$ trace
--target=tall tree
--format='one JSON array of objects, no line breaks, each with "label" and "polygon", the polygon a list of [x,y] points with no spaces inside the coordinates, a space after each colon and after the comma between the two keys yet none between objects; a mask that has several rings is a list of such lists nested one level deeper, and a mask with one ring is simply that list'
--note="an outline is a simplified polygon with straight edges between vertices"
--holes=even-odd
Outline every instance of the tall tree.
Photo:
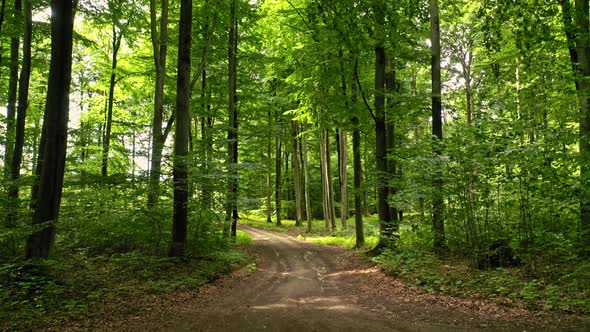
[{"label": "tall tree", "polygon": [[[15,125],[16,106],[19,75],[19,49],[20,41],[19,34],[12,32],[16,34],[11,39],[11,45],[9,71],[9,80],[7,104],[6,127],[6,139],[5,150],[4,171],[6,178],[9,173],[10,167],[14,147]],[[16,22],[22,14],[22,0],[15,0],[13,15]]]},{"label": "tall tree", "polygon": [[[152,146],[149,185],[147,202],[148,208],[156,207],[158,201],[160,185],[161,165],[162,153],[166,139],[171,128],[171,124],[167,126],[164,132],[162,131],[164,108],[164,88],[166,72],[167,51],[168,39],[168,0],[161,0],[160,29],[159,34],[157,27],[157,9],[156,0],[150,0],[150,26],[154,63],[156,71],[156,78],[154,96],[154,105],[152,129]],[[172,124],[172,120],[167,123]]]},{"label": "tall tree", "polygon": [[282,203],[281,191],[282,183],[281,171],[282,165],[282,144],[281,140],[282,130],[282,125],[280,119],[279,111],[277,109],[275,115],[277,124],[279,125],[279,130],[276,139],[275,167],[275,198],[276,220],[276,226],[282,226],[282,220],[281,215]]},{"label": "tall tree", "polygon": [[386,57],[384,43],[384,31],[386,3],[382,0],[374,0],[374,11],[376,23],[375,58],[375,114],[374,116],[376,136],[376,151],[375,155],[376,159],[377,185],[377,206],[380,223],[380,237],[378,245],[374,249],[374,253],[378,253],[391,244],[392,232],[390,225],[392,220],[388,201],[389,188],[388,183],[389,174],[387,164],[387,138],[386,123],[385,100],[385,83]]},{"label": "tall tree", "polygon": [[439,15],[438,0],[430,0],[430,5],[429,9],[431,28],[431,55],[432,101],[432,120],[433,152],[437,161],[436,166],[434,182],[433,200],[432,223],[434,238],[434,249],[437,254],[443,254],[446,250],[444,220],[444,208],[443,193],[442,166],[440,162],[441,150],[440,146],[443,138],[442,125],[441,81],[441,57],[440,34],[440,22]]},{"label": "tall tree", "polygon": [[123,37],[130,23],[130,19],[122,19],[121,16],[120,9],[113,0],[109,0],[108,4],[111,16],[112,14],[110,25],[111,23],[111,66],[106,114],[106,119],[104,136],[103,141],[102,160],[101,173],[104,178],[108,175],[108,163],[112,128],[114,100],[115,86],[117,82],[116,78],[118,63],[118,57]]},{"label": "tall tree", "polygon": [[185,251],[187,234],[188,208],[188,195],[189,191],[188,174],[188,157],[190,129],[190,66],[191,62],[190,55],[192,39],[192,0],[181,0],[178,54],[177,85],[176,112],[176,121],[174,147],[174,163],[173,167],[174,189],[174,204],[172,238],[172,243],[169,255],[175,257],[184,255]]},{"label": "tall tree", "polygon": [[588,81],[590,77],[590,21],[589,12],[590,8],[588,0],[575,0],[574,5],[573,14],[570,0],[560,0],[565,30],[568,42],[568,47],[571,63],[574,70],[575,83],[578,96],[579,118],[579,149],[581,165],[580,170],[581,187],[580,204],[581,246],[581,251],[586,255],[590,255],[590,190],[587,189],[590,183],[590,84]]},{"label": "tall tree", "polygon": [[302,164],[304,180],[304,189],[305,207],[307,226],[307,231],[308,233],[312,231],[312,216],[310,196],[310,173],[308,161],[308,156],[307,133],[306,125],[307,124],[303,123],[303,131],[304,133],[302,139]]},{"label": "tall tree", "polygon": [[237,99],[236,88],[237,90],[237,56],[238,34],[237,28],[238,22],[236,14],[237,0],[230,0],[230,7],[228,61],[228,99],[229,109],[228,140],[228,169],[229,173],[228,182],[228,191],[226,213],[226,222],[231,226],[231,236],[235,241],[238,215],[237,207],[238,191],[238,170],[237,166],[238,160],[238,122]]},{"label": "tall tree", "polygon": [[295,206],[296,222],[296,226],[301,226],[302,222],[302,208],[301,204],[302,202],[301,179],[301,175],[299,143],[299,125],[297,121],[292,121],[293,151],[293,156],[292,160],[293,168],[293,177],[295,196]]},{"label": "tall tree", "polygon": [[71,79],[73,27],[75,11],[77,0],[51,0],[51,56],[46,103],[36,171],[36,177],[31,199],[33,209],[32,222],[34,226],[34,230],[27,240],[26,253],[26,258],[43,258],[48,256],[55,237],[55,224],[57,220],[61,203],[67,144],[67,131],[69,108],[69,94]]},{"label": "tall tree", "polygon": [[32,17],[31,0],[23,0],[24,20],[23,49],[21,70],[19,80],[18,100],[13,154],[11,162],[10,173],[9,196],[8,201],[9,205],[7,214],[8,224],[13,224],[15,216],[15,209],[18,203],[19,187],[17,182],[19,178],[25,139],[25,121],[28,104],[29,86],[31,71],[31,51],[32,29]]}]

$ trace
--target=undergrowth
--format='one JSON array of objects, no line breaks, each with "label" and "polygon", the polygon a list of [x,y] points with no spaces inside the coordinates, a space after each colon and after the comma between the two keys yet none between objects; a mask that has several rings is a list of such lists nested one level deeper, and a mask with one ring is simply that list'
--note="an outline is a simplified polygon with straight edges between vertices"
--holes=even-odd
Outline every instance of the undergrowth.
[{"label": "undergrowth", "polygon": [[48,322],[90,317],[99,313],[102,305],[114,299],[139,298],[143,295],[193,289],[208,283],[222,275],[247,264],[248,258],[241,248],[253,241],[246,233],[238,230],[236,243],[232,244],[222,237],[222,223],[217,215],[197,205],[190,206],[187,252],[185,257],[179,258],[166,257],[171,233],[171,206],[169,198],[163,195],[159,209],[146,212],[143,196],[144,188],[124,184],[110,189],[98,186],[76,187],[72,186],[66,194],[59,220],[55,248],[48,259],[33,261],[24,260],[18,253],[24,252],[24,239],[28,235],[25,223],[13,234],[21,234],[13,241],[19,245],[14,256],[0,256],[0,330],[28,330],[41,327]]}]

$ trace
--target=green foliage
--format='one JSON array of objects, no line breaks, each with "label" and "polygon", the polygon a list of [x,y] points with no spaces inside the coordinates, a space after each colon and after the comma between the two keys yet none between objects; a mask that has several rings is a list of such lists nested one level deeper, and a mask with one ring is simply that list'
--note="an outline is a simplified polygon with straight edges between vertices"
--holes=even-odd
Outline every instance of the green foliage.
[{"label": "green foliage", "polygon": [[[481,271],[474,269],[471,263],[457,257],[437,258],[431,253],[403,246],[399,246],[396,250],[388,250],[381,255],[373,259],[385,272],[417,286],[427,292],[434,293],[443,293],[452,295],[493,299],[502,303],[508,303],[515,300],[521,301],[527,306],[532,309],[556,310],[569,312],[586,313],[590,312],[590,304],[587,284],[590,279],[588,274],[583,274],[587,264],[576,265],[583,267],[574,268],[564,265],[546,267],[538,279],[526,275],[522,269],[516,268],[498,268],[493,270]],[[559,277],[554,278],[552,273],[558,273]],[[563,273],[571,270],[571,274]]]}]

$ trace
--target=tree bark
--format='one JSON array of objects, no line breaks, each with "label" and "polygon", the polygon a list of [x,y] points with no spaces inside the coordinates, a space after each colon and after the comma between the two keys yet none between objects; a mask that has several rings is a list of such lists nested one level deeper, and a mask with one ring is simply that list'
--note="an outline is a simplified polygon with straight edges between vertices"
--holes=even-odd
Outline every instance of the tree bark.
[{"label": "tree bark", "polygon": [[149,185],[147,199],[147,205],[148,209],[157,207],[160,189],[161,164],[162,154],[166,138],[163,134],[162,130],[164,107],[164,89],[166,74],[167,51],[168,39],[168,15],[169,9],[168,4],[168,0],[162,0],[161,4],[160,27],[160,32],[158,35],[157,26],[157,9],[156,0],[150,0],[150,27],[154,61],[156,73],[156,80],[154,89],[154,105],[152,129],[152,140],[151,165],[149,175]]},{"label": "tree bark", "polygon": [[331,154],[330,151],[330,138],[329,129],[326,129],[325,138],[325,153],[327,173],[328,197],[328,204],[330,216],[330,222],[332,234],[334,235],[336,231],[336,218],[335,205],[334,192],[332,180]]},{"label": "tree bark", "polygon": [[169,255],[174,257],[183,256],[185,252],[187,233],[188,209],[188,194],[189,190],[188,181],[188,147],[190,131],[190,68],[191,61],[190,57],[192,28],[192,0],[181,0],[178,55],[176,114],[176,120],[174,150],[174,163],[173,167],[174,189],[172,243],[170,249]]},{"label": "tree bark", "polygon": [[354,127],[353,132],[353,151],[354,185],[355,222],[355,231],[356,241],[355,248],[361,248],[365,245],[364,230],[363,226],[362,197],[363,188],[362,187],[362,176],[361,149],[361,139],[359,125],[359,119],[355,116],[352,121]]},{"label": "tree bark", "polygon": [[341,219],[342,229],[347,229],[347,222],[349,214],[349,206],[348,183],[348,174],[347,170],[348,162],[348,134],[346,130],[342,129],[340,131],[340,157],[339,168],[340,182],[341,204]]},{"label": "tree bark", "polygon": [[[18,36],[11,38],[11,48],[10,55],[9,76],[8,93],[7,104],[6,129],[5,155],[4,164],[4,170],[5,180],[9,177],[11,163],[13,155],[15,130],[15,124],[16,106],[19,75],[19,48],[20,40]],[[14,0],[14,16],[18,17],[22,15],[22,0]]]},{"label": "tree bark", "polygon": [[324,136],[324,130],[318,126],[318,138],[320,158],[320,164],[322,187],[322,205],[323,213],[325,228],[327,231],[330,227],[330,210],[328,199],[329,195],[329,191],[327,181],[328,176],[326,163],[327,165],[324,143],[325,145]]},{"label": "tree bark", "polygon": [[[395,157],[396,151],[396,132],[394,112],[395,112],[395,104],[393,95],[396,91],[396,75],[393,56],[390,54],[386,54],[385,89],[387,93],[386,104],[386,139],[388,156],[386,157],[387,161],[387,179],[389,199],[393,198],[397,193],[395,179],[397,175],[397,165]],[[395,245],[397,234],[399,227],[399,218],[398,211],[388,200],[390,221],[385,226],[387,233],[390,237],[391,245]]]},{"label": "tree bark", "polygon": [[432,223],[434,239],[434,251],[438,254],[443,254],[446,250],[444,222],[444,211],[443,190],[442,169],[440,163],[441,150],[440,145],[443,139],[442,124],[441,82],[441,69],[440,26],[438,0],[430,0],[431,44],[432,92],[432,121],[433,151],[436,161],[436,168],[434,180]]},{"label": "tree bark", "polygon": [[267,154],[266,177],[266,186],[267,184],[266,193],[266,212],[267,218],[266,223],[272,223],[272,187],[271,183],[272,171],[272,156],[271,152],[272,140],[272,135],[269,134],[272,133],[272,121],[270,109],[267,114],[269,135],[267,141]]},{"label": "tree bark", "polygon": [[40,142],[35,182],[32,192],[32,200],[33,211],[32,222],[34,226],[34,230],[27,240],[26,251],[26,258],[44,258],[48,256],[55,238],[55,223],[58,217],[61,200],[66,157],[69,102],[69,94],[71,79],[72,49],[74,14],[77,0],[51,0],[51,56],[46,103],[42,133]]},{"label": "tree bark", "polygon": [[103,142],[102,162],[101,173],[104,178],[108,175],[108,158],[110,147],[113,112],[114,96],[114,92],[116,81],[116,74],[118,58],[118,54],[120,47],[124,30],[122,29],[117,33],[117,19],[114,17],[112,24],[112,46],[111,70],[109,86],[106,127]]},{"label": "tree bark", "polygon": [[18,180],[20,176],[20,171],[25,138],[25,126],[26,114],[28,106],[28,98],[31,68],[31,50],[32,28],[32,17],[31,0],[24,0],[24,24],[23,47],[23,55],[19,83],[17,114],[15,133],[15,141],[12,160],[11,161],[8,205],[9,204],[7,215],[8,220],[7,224],[14,225],[16,214],[16,210],[18,206],[19,190]]},{"label": "tree bark", "polygon": [[299,126],[296,121],[292,121],[293,135],[293,156],[292,160],[293,168],[293,179],[295,195],[295,204],[296,226],[302,226],[302,206],[301,177],[300,163],[299,156],[300,156],[298,140],[299,130]]},{"label": "tree bark", "polygon": [[236,89],[237,81],[237,58],[236,54],[237,50],[238,37],[236,11],[236,0],[230,1],[230,22],[229,37],[228,60],[228,99],[229,107],[228,140],[228,169],[229,173],[228,184],[228,192],[226,212],[226,221],[230,226],[231,237],[235,242],[238,213],[237,212],[238,186],[238,172],[237,168],[238,158],[238,124],[237,101]]},{"label": "tree bark", "polygon": [[305,207],[307,226],[307,231],[309,234],[312,230],[312,216],[310,196],[310,174],[308,162],[308,157],[307,134],[307,129],[305,124],[303,124],[303,128],[304,134],[302,140],[302,161],[304,180],[304,187]]},{"label": "tree bark", "polygon": [[[275,197],[276,219],[276,226],[282,226],[281,219],[281,184],[282,180],[281,176],[282,158],[282,149],[280,135],[281,131],[280,131],[276,138],[275,165]],[[279,115],[277,110],[276,118],[277,116],[277,122],[279,122],[278,119]]]}]

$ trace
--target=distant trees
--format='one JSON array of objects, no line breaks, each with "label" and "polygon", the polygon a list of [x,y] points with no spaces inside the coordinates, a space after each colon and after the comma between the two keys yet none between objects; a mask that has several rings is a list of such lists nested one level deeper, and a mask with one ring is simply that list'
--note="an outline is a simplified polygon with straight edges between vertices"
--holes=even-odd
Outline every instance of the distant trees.
[{"label": "distant trees", "polygon": [[[42,22],[33,22],[32,9],[44,7],[29,0],[1,1],[0,102],[3,142],[2,159],[6,207],[0,215],[11,235],[0,239],[14,238],[14,252],[23,251],[26,215],[20,191],[32,186],[35,227],[29,243],[31,258],[49,254],[40,243],[51,243],[64,174],[73,196],[90,184],[106,191],[127,183],[141,194],[128,200],[126,207],[142,207],[155,242],[173,237],[159,252],[186,255],[191,237],[198,240],[235,237],[239,210],[261,210],[269,223],[285,224],[287,218],[310,231],[321,224],[322,231],[331,232],[349,227],[349,218],[354,214],[357,248],[380,238],[374,253],[412,243],[440,254],[447,252],[465,255],[487,250],[495,240],[506,240],[518,253],[544,249],[585,252],[590,245],[589,157],[588,90],[590,35],[587,1],[565,0],[553,3],[485,1],[422,2],[373,0],[252,2],[232,0],[223,8],[205,0],[174,5],[167,0],[145,2],[81,1],[73,54],[72,78],[55,74],[69,71],[65,59],[52,59],[50,68],[45,68],[48,39]],[[53,58],[69,50],[61,31],[51,36]],[[381,222],[378,234],[365,227],[366,217],[375,214]],[[193,13],[196,30],[168,17],[187,19],[187,11]],[[71,94],[71,117],[63,113]],[[165,139],[174,131],[174,148]],[[69,145],[64,139],[69,119]],[[25,175],[35,170],[36,182]],[[53,26],[66,19],[52,17]],[[169,41],[181,31],[179,43]],[[62,1],[52,1],[52,6],[64,6]],[[106,199],[101,211],[110,211]],[[62,158],[68,150],[67,169]],[[185,41],[195,41],[188,51]],[[313,218],[327,221],[313,225]]]}]

